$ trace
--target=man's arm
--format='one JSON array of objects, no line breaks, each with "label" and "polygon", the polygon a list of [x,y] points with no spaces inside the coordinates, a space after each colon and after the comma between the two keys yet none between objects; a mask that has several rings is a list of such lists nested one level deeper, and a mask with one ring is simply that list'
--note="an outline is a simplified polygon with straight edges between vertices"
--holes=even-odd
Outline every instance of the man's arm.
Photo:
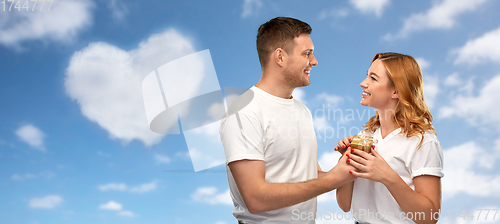
[{"label": "man's arm", "polygon": [[265,162],[260,160],[239,160],[228,164],[239,191],[250,213],[254,214],[261,212],[269,211],[294,205],[311,199],[319,195],[340,187],[347,183],[352,182],[355,178],[348,172],[353,168],[347,164],[345,156],[343,156],[337,165],[328,172],[316,179],[298,183],[267,183],[265,180]]}]

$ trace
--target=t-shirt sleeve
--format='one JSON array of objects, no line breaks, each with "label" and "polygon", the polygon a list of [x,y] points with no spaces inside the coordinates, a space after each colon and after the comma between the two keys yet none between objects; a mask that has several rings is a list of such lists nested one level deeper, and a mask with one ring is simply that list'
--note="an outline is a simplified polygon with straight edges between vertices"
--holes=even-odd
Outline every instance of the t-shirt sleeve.
[{"label": "t-shirt sleeve", "polygon": [[263,138],[263,129],[259,120],[255,117],[251,115],[239,112],[226,117],[222,121],[220,131],[221,140],[223,145],[226,159],[226,164],[235,161],[247,159],[250,160],[264,160],[264,152],[262,140]]},{"label": "t-shirt sleeve", "polygon": [[442,149],[440,143],[436,140],[431,140],[433,141],[426,142],[422,144],[421,148],[416,151],[411,164],[411,178],[423,175],[430,175],[440,177],[444,177],[443,168],[443,154]]}]

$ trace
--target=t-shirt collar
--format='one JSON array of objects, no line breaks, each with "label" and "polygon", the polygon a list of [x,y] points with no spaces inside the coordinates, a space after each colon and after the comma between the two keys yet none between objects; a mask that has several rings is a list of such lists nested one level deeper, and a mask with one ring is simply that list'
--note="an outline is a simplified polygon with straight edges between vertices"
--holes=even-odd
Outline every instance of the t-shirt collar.
[{"label": "t-shirt collar", "polygon": [[286,105],[293,105],[294,103],[294,99],[286,99],[279,97],[273,95],[255,86],[252,86],[251,89],[253,91],[257,94],[259,94],[264,97],[275,102]]}]

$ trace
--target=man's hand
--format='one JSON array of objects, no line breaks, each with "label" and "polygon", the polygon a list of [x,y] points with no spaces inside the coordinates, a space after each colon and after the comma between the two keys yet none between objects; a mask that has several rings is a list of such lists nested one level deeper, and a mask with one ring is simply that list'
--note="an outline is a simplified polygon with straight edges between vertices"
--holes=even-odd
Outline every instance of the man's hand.
[{"label": "man's hand", "polygon": [[346,150],[350,149],[350,142],[352,141],[353,137],[353,135],[349,135],[351,136],[345,137],[341,140],[339,140],[338,145],[333,148],[335,149],[333,150],[338,151],[343,155],[345,154]]},{"label": "man's hand", "polygon": [[346,153],[343,153],[336,166],[331,169],[327,174],[332,176],[335,178],[333,182],[339,185],[335,188],[338,188],[343,186],[346,184],[350,183],[356,179],[358,177],[356,177],[349,172],[354,169],[357,169],[347,162],[348,156],[347,158]]}]

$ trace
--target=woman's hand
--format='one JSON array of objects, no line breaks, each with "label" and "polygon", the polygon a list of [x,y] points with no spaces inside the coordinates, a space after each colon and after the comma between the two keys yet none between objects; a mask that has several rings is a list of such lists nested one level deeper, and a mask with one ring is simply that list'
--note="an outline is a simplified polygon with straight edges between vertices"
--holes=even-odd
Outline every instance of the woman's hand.
[{"label": "woman's hand", "polygon": [[384,185],[395,179],[399,178],[399,176],[389,165],[383,158],[380,154],[374,150],[374,146],[373,146],[370,154],[358,149],[351,149],[351,153],[347,152],[346,155],[349,159],[346,161],[358,170],[352,170],[350,171],[355,177],[359,177],[383,183]]},{"label": "woman's hand", "polygon": [[339,140],[338,145],[334,147],[335,152],[336,151],[338,151],[342,154],[343,154],[348,150],[350,146],[350,144],[351,140],[352,142],[353,136],[351,135],[347,137],[345,137],[341,140]]}]

